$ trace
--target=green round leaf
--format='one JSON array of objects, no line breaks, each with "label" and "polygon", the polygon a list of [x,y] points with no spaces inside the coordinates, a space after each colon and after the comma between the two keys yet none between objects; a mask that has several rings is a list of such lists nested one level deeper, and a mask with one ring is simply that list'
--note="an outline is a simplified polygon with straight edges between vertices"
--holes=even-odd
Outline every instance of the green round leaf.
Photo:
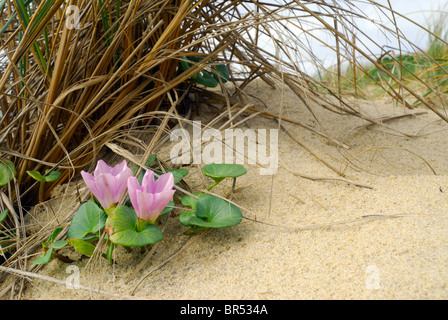
[{"label": "green round leaf", "polygon": [[33,264],[46,264],[51,260],[52,254],[52,249],[48,249],[46,253],[36,259],[31,262]]},{"label": "green round leaf", "polygon": [[59,227],[55,229],[49,237],[43,244],[44,247],[47,247],[47,244],[52,244],[56,238],[57,236],[63,229],[62,227]]},{"label": "green round leaf", "polygon": [[58,240],[60,241],[56,241],[52,243],[50,247],[53,249],[60,249],[66,246],[69,243],[65,240]]},{"label": "green round leaf", "polygon": [[189,225],[211,228],[217,228],[233,226],[239,224],[242,220],[242,213],[236,206],[220,198],[207,194],[199,199],[196,204],[196,208],[194,215],[190,216],[186,223]]},{"label": "green round leaf", "polygon": [[117,245],[136,247],[140,247],[155,243],[163,239],[163,233],[155,225],[149,224],[141,231],[137,230],[138,219],[134,210],[125,206],[118,206],[110,214],[106,222],[106,229],[110,240]]},{"label": "green round leaf", "polygon": [[189,219],[195,215],[193,211],[185,211],[179,215],[179,221],[182,225],[187,226],[191,226],[190,222],[189,224]]},{"label": "green round leaf", "polygon": [[185,195],[181,200],[182,205],[187,206],[193,209],[197,201],[198,200],[192,197],[193,196]]},{"label": "green round leaf", "polygon": [[228,177],[233,178],[241,176],[247,173],[246,169],[242,165],[234,164],[207,164],[202,168],[202,172],[207,176],[211,178],[216,181],[217,180],[221,180]]},{"label": "green round leaf", "polygon": [[[193,209],[194,211],[196,203],[199,200],[189,195],[185,195],[181,200],[182,205],[187,206]],[[207,195],[203,193],[194,193],[192,194],[196,196],[199,198],[200,198]]]},{"label": "green round leaf", "polygon": [[67,232],[67,238],[76,239],[81,239],[90,233],[96,233],[104,228],[107,216],[104,210],[102,210],[94,201],[90,200],[85,203],[81,205],[77,212],[75,214],[69,228]]},{"label": "green round leaf", "polygon": [[92,256],[93,253],[95,249],[95,245],[80,239],[67,239],[68,243],[79,253],[88,256]]},{"label": "green round leaf", "polygon": [[8,160],[0,160],[0,187],[3,186],[7,185],[13,178],[16,174],[14,163]]}]

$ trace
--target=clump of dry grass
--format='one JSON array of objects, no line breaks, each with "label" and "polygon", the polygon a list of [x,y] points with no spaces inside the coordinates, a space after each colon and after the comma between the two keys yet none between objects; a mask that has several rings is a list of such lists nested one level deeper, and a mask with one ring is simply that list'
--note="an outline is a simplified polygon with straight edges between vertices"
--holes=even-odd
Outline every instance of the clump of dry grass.
[{"label": "clump of dry grass", "polygon": [[[410,107],[407,97],[416,98],[447,122],[447,116],[385,67],[368,50],[369,46],[383,46],[375,43],[364,44],[358,35],[364,31],[352,19],[368,19],[352,0],[339,3],[295,1],[278,4],[255,1],[204,1],[200,0],[120,1],[72,1],[56,0],[39,2],[2,0],[0,4],[0,35],[2,59],[0,85],[0,158],[14,161],[18,175],[2,199],[2,209],[8,202],[14,210],[16,220],[8,222],[17,230],[16,250],[3,262],[9,266],[27,269],[27,253],[49,235],[44,233],[27,238],[24,231],[23,208],[37,204],[37,186],[25,171],[30,170],[43,172],[47,169],[62,171],[62,177],[56,182],[47,186],[44,195],[47,200],[56,186],[76,178],[79,171],[92,163],[113,143],[129,148],[140,144],[132,135],[143,131],[150,134],[142,159],[151,154],[170,129],[170,125],[182,119],[196,99],[207,99],[223,106],[227,117],[232,118],[231,107],[239,102],[240,94],[248,83],[259,78],[274,87],[279,79],[292,89],[312,114],[315,105],[340,113],[361,117],[372,123],[379,122],[360,113],[344,99],[337,87],[331,87],[307,74],[302,65],[308,61],[321,68],[308,43],[309,38],[318,39],[311,28],[303,23],[309,21],[332,37],[334,41],[320,43],[337,52],[339,63],[346,59],[359,73],[367,73],[357,58],[362,57],[390,77],[390,84],[379,83],[394,99]],[[191,82],[191,77],[212,63],[227,64],[231,71],[231,79],[236,88],[232,93],[224,86],[218,91],[211,92]],[[69,28],[66,23],[68,5],[77,5],[80,15],[79,28]],[[316,116],[317,127],[300,124],[312,133],[328,137],[332,143],[340,143],[325,132],[324,125]],[[202,60],[187,71],[179,70],[179,60],[190,56],[202,56]],[[370,1],[394,21],[397,14],[391,7]],[[398,29],[384,27],[384,31],[401,42],[406,40]],[[16,285],[10,281],[0,293],[5,294]],[[266,40],[278,51],[272,52],[261,42]],[[337,76],[342,76],[338,67]]]}]

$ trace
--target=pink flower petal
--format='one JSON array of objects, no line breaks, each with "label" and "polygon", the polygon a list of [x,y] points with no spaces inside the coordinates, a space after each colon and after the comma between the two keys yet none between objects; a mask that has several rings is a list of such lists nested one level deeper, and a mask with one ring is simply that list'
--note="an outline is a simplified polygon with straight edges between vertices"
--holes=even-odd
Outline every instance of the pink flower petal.
[{"label": "pink flower petal", "polygon": [[109,166],[102,160],[98,160],[93,176],[83,170],[81,174],[87,186],[92,193],[98,200],[105,210],[109,208],[114,204],[119,202],[126,192],[127,186],[127,181],[130,176],[132,176],[132,172],[125,160],[114,167]]},{"label": "pink flower petal", "polygon": [[132,176],[132,172],[130,168],[126,166],[122,169],[123,170],[116,175],[115,176],[115,187],[114,194],[116,202],[120,201],[122,196],[126,193],[128,178]]},{"label": "pink flower petal", "polygon": [[154,172],[152,170],[148,169],[144,175],[142,181],[142,186],[144,191],[149,193],[153,193],[153,189],[155,184]]},{"label": "pink flower petal", "polygon": [[158,216],[157,212],[154,212],[153,208],[154,200],[154,195],[150,193],[146,193],[141,191],[136,191],[137,201],[139,205],[139,210],[137,211],[136,209],[137,216],[141,219],[146,221],[150,221],[155,220]]},{"label": "pink flower petal", "polygon": [[94,177],[96,177],[100,174],[104,173],[108,173],[113,174],[113,168],[108,165],[101,159],[97,162],[97,165],[94,172]]},{"label": "pink flower petal", "polygon": [[113,166],[112,172],[114,176],[116,176],[128,168],[127,163],[124,159],[122,162],[118,164],[114,167]]},{"label": "pink flower petal", "polygon": [[113,205],[111,204],[116,204],[114,197],[115,183],[115,179],[113,175],[109,173],[104,173],[95,178],[96,184],[98,188],[98,189],[101,193],[100,197],[96,196],[99,202],[100,202],[104,209],[108,209]]},{"label": "pink flower petal", "polygon": [[136,177],[130,176],[127,181],[128,193],[129,196],[132,204],[136,212],[140,212],[140,208],[139,203],[137,197],[137,191],[142,191],[142,189]]},{"label": "pink flower petal", "polygon": [[98,188],[94,177],[90,174],[84,171],[81,171],[81,174],[85,183],[87,187],[93,195],[97,198],[102,197],[102,193],[100,189]]},{"label": "pink flower petal", "polygon": [[153,210],[159,213],[157,215],[158,217],[160,214],[172,199],[175,192],[175,190],[169,190],[159,193],[155,193],[154,196],[154,206]]},{"label": "pink flower petal", "polygon": [[89,184],[94,183],[94,177],[90,174],[84,171],[81,171],[81,175],[87,186],[89,187],[90,186],[86,184]]},{"label": "pink flower petal", "polygon": [[172,189],[174,185],[174,178],[172,173],[170,172],[169,172],[159,176],[159,177],[155,183],[155,186],[153,190],[154,193],[159,193],[168,190]]},{"label": "pink flower petal", "polygon": [[[127,182],[129,197],[139,219],[155,223],[161,212],[166,206],[172,198],[175,192],[172,188],[174,185],[174,179],[172,173],[168,173],[160,176],[158,180],[154,182],[154,172],[151,170],[147,170],[142,180],[142,185],[139,184],[136,177],[129,177]],[[154,192],[155,189],[160,189],[162,192]]]}]

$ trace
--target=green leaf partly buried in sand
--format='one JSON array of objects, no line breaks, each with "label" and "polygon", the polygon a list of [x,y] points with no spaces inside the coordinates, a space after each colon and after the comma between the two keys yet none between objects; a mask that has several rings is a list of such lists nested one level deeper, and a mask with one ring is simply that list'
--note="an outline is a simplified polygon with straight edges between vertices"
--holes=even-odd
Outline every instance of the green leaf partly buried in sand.
[{"label": "green leaf partly buried in sand", "polygon": [[247,173],[246,169],[242,165],[234,164],[206,164],[202,169],[203,174],[213,179],[215,183],[205,189],[210,190],[226,178],[234,178],[234,179]]},{"label": "green leaf partly buried in sand", "polygon": [[69,243],[65,240],[59,240],[57,241],[56,241],[51,244],[51,248],[54,249],[61,249],[67,245]]},{"label": "green leaf partly buried in sand", "polygon": [[189,222],[190,218],[194,217],[195,215],[196,214],[192,211],[184,211],[186,212],[182,212],[179,216],[179,221],[182,225],[187,226],[191,226],[191,224]]},{"label": "green leaf partly buried in sand", "polygon": [[95,249],[95,245],[92,244],[86,241],[79,239],[67,239],[68,243],[79,253],[91,257]]},{"label": "green leaf partly buried in sand", "polygon": [[16,176],[16,172],[15,168],[14,163],[8,160],[1,160],[0,163],[0,187],[3,186],[7,185]]},{"label": "green leaf partly buried in sand", "polygon": [[32,264],[44,264],[48,263],[51,259],[53,255],[53,250],[61,249],[61,248],[65,247],[68,243],[66,240],[62,240],[54,241],[57,236],[63,229],[64,228],[56,228],[45,242],[42,243],[43,249],[44,247],[45,252],[44,254],[33,261]]},{"label": "green leaf partly buried in sand", "polygon": [[193,195],[197,197],[196,199],[195,197],[188,195],[184,196],[181,200],[182,205],[192,208],[194,211],[197,202],[198,200],[197,198],[200,198],[205,196],[208,194],[202,193],[193,193]]},{"label": "green leaf partly buried in sand", "polygon": [[31,262],[33,264],[46,264],[51,260],[52,256],[52,249],[49,249],[45,254],[39,257]]},{"label": "green leaf partly buried in sand", "polygon": [[[187,206],[193,209],[197,201],[197,199],[189,195],[185,195],[181,200],[182,205]],[[194,194],[197,195],[199,194]]]},{"label": "green leaf partly buried in sand", "polygon": [[82,204],[74,216],[67,232],[67,238],[74,239],[83,239],[86,235],[91,234],[95,234],[104,228],[107,217],[105,211],[100,208],[94,201],[90,200],[83,204]]},{"label": "green leaf partly buried in sand", "polygon": [[188,211],[181,214],[179,219],[182,224],[186,226],[195,226],[207,228],[220,228],[233,226],[239,224],[242,220],[242,213],[236,206],[223,199],[211,195],[205,194],[195,203],[195,211]]},{"label": "green leaf partly buried in sand", "polygon": [[133,247],[141,247],[161,241],[163,239],[163,235],[160,229],[158,229],[155,225],[149,224],[142,230],[138,232],[138,219],[134,210],[125,206],[118,206],[108,216],[106,223],[106,230],[110,241],[117,245]]},{"label": "green leaf partly buried in sand", "polygon": [[225,178],[229,177],[230,178],[235,178],[243,175],[247,173],[247,171],[242,165],[234,164],[206,164],[202,169],[202,171],[206,177],[207,176],[211,178],[215,181],[220,181]]},{"label": "green leaf partly buried in sand", "polygon": [[49,237],[44,243],[44,245],[49,244],[47,243],[52,243],[56,238],[59,233],[64,229],[60,227],[59,227],[55,229]]}]

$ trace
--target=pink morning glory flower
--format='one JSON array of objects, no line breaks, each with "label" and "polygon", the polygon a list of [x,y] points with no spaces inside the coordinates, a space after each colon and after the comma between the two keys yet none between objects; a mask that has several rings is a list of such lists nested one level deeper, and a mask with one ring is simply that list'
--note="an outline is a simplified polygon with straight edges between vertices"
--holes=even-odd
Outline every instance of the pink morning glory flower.
[{"label": "pink morning glory flower", "polygon": [[154,178],[154,172],[151,170],[147,170],[142,180],[142,184],[140,185],[136,177],[129,177],[128,182],[128,193],[132,204],[139,220],[142,220],[154,224],[162,211],[171,200],[175,192],[173,188],[174,184],[174,178],[172,173],[170,172],[160,175],[156,181]]},{"label": "pink morning glory flower", "polygon": [[93,176],[85,171],[81,171],[81,174],[87,186],[91,192],[98,200],[104,209],[109,209],[113,206],[116,206],[126,192],[127,186],[127,181],[130,176],[132,176],[132,172],[125,160],[114,167],[108,166],[103,160],[99,160],[93,174]]}]

